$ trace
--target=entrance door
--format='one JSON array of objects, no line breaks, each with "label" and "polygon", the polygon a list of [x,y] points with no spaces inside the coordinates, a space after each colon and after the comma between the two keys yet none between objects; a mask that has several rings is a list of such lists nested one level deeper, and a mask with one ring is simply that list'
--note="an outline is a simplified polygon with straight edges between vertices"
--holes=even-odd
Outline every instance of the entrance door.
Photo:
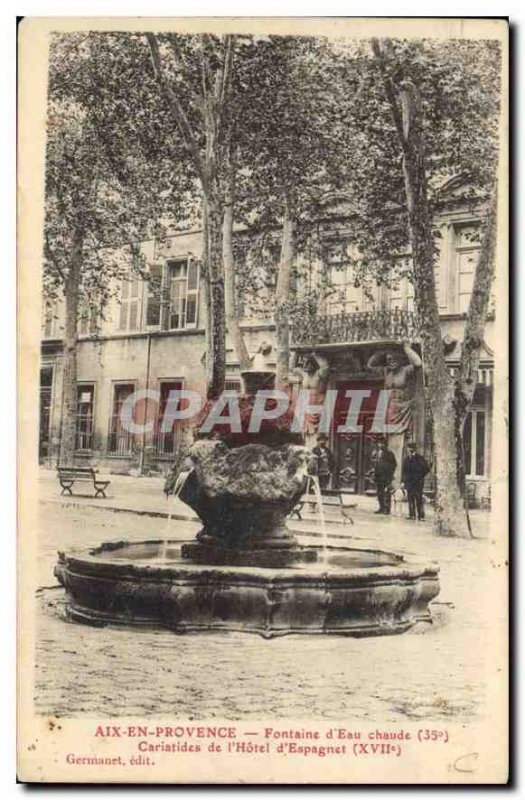
[{"label": "entrance door", "polygon": [[339,487],[357,494],[375,494],[374,467],[374,455],[377,437],[363,432],[359,434],[343,434],[336,438],[336,461]]},{"label": "entrance door", "polygon": [[[336,476],[339,487],[348,491],[358,494],[375,494],[374,467],[374,456],[376,444],[380,436],[370,433],[372,427],[378,394],[381,384],[377,382],[363,383],[345,383],[338,384],[338,401],[336,406],[334,443],[335,447],[336,469]],[[370,389],[371,397],[364,399],[358,419],[358,425],[363,429],[358,433],[337,433],[337,427],[345,422],[350,400],[346,396],[346,391],[353,389]]]}]

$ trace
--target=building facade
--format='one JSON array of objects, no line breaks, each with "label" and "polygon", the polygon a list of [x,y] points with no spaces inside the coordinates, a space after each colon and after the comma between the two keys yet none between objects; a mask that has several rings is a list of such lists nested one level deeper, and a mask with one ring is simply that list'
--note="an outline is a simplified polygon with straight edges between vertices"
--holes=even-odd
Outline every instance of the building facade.
[{"label": "building facade", "polygon": [[[172,235],[161,245],[150,242],[142,246],[151,271],[149,281],[131,276],[122,281],[119,294],[103,323],[95,323],[88,310],[80,319],[78,353],[77,462],[117,473],[163,472],[170,466],[185,436],[182,426],[163,431],[161,424],[170,390],[183,388],[202,392],[205,380],[205,320],[203,288],[199,272],[199,256],[202,251],[201,231]],[[413,290],[406,277],[388,286],[358,285],[345,256],[351,246],[345,234],[344,214],[331,228],[338,230],[326,261],[309,272],[308,281],[319,284],[319,275],[329,289],[292,330],[294,369],[291,377],[298,388],[304,378],[305,363],[311,358],[327,366],[327,388],[338,389],[338,398],[351,388],[369,391],[360,415],[361,433],[337,433],[337,426],[346,413],[338,401],[331,433],[331,444],[337,464],[334,480],[355,493],[374,492],[372,455],[377,435],[372,429],[374,406],[385,379],[380,371],[369,368],[370,359],[407,339],[418,352],[419,332],[413,305]],[[460,186],[450,181],[446,204],[435,220],[440,255],[436,262],[436,284],[445,351],[451,372],[457,368],[479,246],[476,235],[479,219],[462,200]],[[493,321],[488,319],[480,364],[479,379],[465,431],[465,454],[468,485],[473,505],[486,506],[490,504],[490,475],[493,351]],[[47,466],[56,466],[60,447],[63,363],[62,348],[62,308],[45,311],[43,326],[40,395],[40,462]],[[153,423],[151,431],[134,435],[123,428],[120,411],[126,398],[136,390],[157,390],[159,400],[145,399],[142,414]],[[413,414],[407,436],[414,437],[430,459],[432,439],[421,380],[416,388]],[[274,326],[270,316],[248,317],[241,324],[249,353],[255,354],[263,343],[273,344]],[[227,389],[241,389],[240,369],[233,350],[227,343]],[[268,357],[269,368],[276,362],[273,346]],[[299,302],[305,286],[297,286]]]}]

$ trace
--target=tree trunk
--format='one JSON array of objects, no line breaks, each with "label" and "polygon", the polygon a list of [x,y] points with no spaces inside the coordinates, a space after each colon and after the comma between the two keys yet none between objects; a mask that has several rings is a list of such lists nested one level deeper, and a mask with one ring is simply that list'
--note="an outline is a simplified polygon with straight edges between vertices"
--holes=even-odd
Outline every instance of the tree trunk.
[{"label": "tree trunk", "polygon": [[463,454],[464,450],[463,435],[464,424],[471,405],[477,381],[481,347],[483,343],[487,314],[495,268],[495,252],[497,229],[497,183],[493,188],[484,234],[476,268],[466,325],[463,340],[459,367],[455,381],[455,432],[460,458],[458,466],[458,480],[463,491],[465,480]]},{"label": "tree trunk", "polygon": [[413,260],[415,302],[419,317],[429,403],[434,423],[435,471],[435,529],[441,535],[468,534],[463,499],[457,479],[457,448],[454,420],[454,390],[444,354],[435,287],[432,226],[427,201],[423,150],[416,146],[407,150],[404,155],[403,162]]},{"label": "tree trunk", "polygon": [[240,365],[241,370],[249,369],[251,361],[239,323],[239,317],[236,310],[235,293],[235,274],[233,250],[234,191],[234,169],[230,164],[225,191],[223,225],[223,258],[225,285],[225,305],[227,329],[232,341],[236,357]]},{"label": "tree trunk", "polygon": [[79,244],[74,250],[64,287],[65,307],[65,328],[63,344],[63,380],[62,403],[62,418],[59,460],[59,465],[73,465],[76,446],[77,385],[77,332],[79,301],[79,286],[81,266],[82,250]]},{"label": "tree trunk", "polygon": [[[394,83],[385,68],[383,51],[378,41],[374,40],[373,49],[381,67],[385,89],[403,156],[402,160],[412,254],[415,305],[418,313],[429,406],[432,414],[434,435],[435,510],[434,525],[436,532],[441,535],[471,536],[463,499],[457,479],[457,446],[454,416],[454,389],[444,355],[435,286],[432,220],[428,206],[424,139],[420,98],[416,87],[406,81],[401,87]],[[385,50],[392,49],[391,43],[387,41],[384,46]]]},{"label": "tree trunk", "polygon": [[282,233],[281,255],[276,284],[275,301],[276,349],[276,386],[284,391],[289,390],[290,340],[289,310],[290,294],[291,270],[295,254],[295,243],[294,239],[295,223],[292,217],[288,200],[286,199]]},{"label": "tree trunk", "polygon": [[216,197],[207,195],[204,199],[206,220],[205,230],[206,240],[206,264],[205,275],[207,283],[208,313],[208,323],[206,365],[206,390],[208,399],[215,399],[223,392],[224,388],[226,364],[226,355],[225,336],[226,332],[225,317],[224,274],[222,255],[222,231],[223,217],[221,204]]}]

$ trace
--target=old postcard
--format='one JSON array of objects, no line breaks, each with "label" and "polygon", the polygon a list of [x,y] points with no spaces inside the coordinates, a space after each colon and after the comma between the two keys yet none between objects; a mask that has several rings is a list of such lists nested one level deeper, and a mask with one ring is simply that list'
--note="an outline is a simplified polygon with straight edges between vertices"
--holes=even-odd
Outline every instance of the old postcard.
[{"label": "old postcard", "polygon": [[508,28],[500,19],[105,18],[25,18],[19,28],[19,599],[18,776],[22,782],[225,784],[502,784],[508,781]]}]

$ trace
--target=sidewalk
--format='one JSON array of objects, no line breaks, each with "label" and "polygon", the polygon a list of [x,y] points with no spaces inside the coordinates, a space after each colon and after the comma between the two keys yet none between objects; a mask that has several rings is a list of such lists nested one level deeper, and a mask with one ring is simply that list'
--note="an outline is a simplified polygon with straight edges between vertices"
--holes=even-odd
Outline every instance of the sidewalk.
[{"label": "sidewalk", "polygon": [[[41,469],[41,501],[56,503],[63,507],[76,508],[91,508],[115,512],[126,512],[155,518],[181,520],[198,522],[198,518],[192,509],[177,498],[171,496],[167,499],[163,492],[164,478],[159,476],[149,477],[137,477],[118,475],[110,475],[111,482],[106,491],[107,498],[95,498],[84,483],[73,487],[74,496],[61,495],[61,488],[53,470]],[[377,507],[376,497],[360,495],[350,496],[348,502],[356,505],[348,510],[355,525],[343,519],[340,509],[336,506],[323,505],[323,514],[329,536],[335,538],[348,538],[357,534],[355,522],[365,519],[376,527],[379,519],[373,514]],[[288,525],[292,530],[309,534],[315,537],[322,536],[320,512],[307,502],[301,511],[302,521],[295,518],[288,519]],[[403,507],[403,516],[392,514],[391,521],[400,524],[404,523],[405,507]],[[432,517],[432,509],[428,509],[429,521]],[[382,517],[380,519],[388,524],[389,520]]]},{"label": "sidewalk", "polygon": [[[162,520],[178,520],[199,525],[199,520],[193,510],[177,498],[166,498],[163,492],[164,479],[160,477],[137,477],[112,475],[106,498],[94,498],[93,493],[68,496],[60,495],[61,489],[54,471],[42,469],[40,481],[40,500],[45,503],[52,503],[60,508],[80,511],[90,509],[101,511],[132,514]],[[427,519],[424,523],[406,519],[406,503],[402,512],[388,517],[374,514],[378,504],[375,497],[357,495],[351,498],[357,507],[349,509],[354,525],[343,519],[340,510],[336,507],[324,506],[324,516],[327,539],[342,544],[342,540],[354,540],[374,546],[400,548],[405,552],[418,552],[428,558],[429,552],[434,550],[434,542],[439,541],[432,530],[432,509],[427,506]],[[321,517],[318,511],[311,511],[308,503],[302,511],[302,520],[288,519],[288,527],[301,537],[316,539],[323,538]],[[477,539],[488,538],[491,514],[484,511],[471,511],[471,518]],[[421,548],[421,540],[430,540],[425,548]],[[80,484],[79,490],[85,492],[84,485]],[[415,547],[414,551],[410,548],[413,542]]]}]

